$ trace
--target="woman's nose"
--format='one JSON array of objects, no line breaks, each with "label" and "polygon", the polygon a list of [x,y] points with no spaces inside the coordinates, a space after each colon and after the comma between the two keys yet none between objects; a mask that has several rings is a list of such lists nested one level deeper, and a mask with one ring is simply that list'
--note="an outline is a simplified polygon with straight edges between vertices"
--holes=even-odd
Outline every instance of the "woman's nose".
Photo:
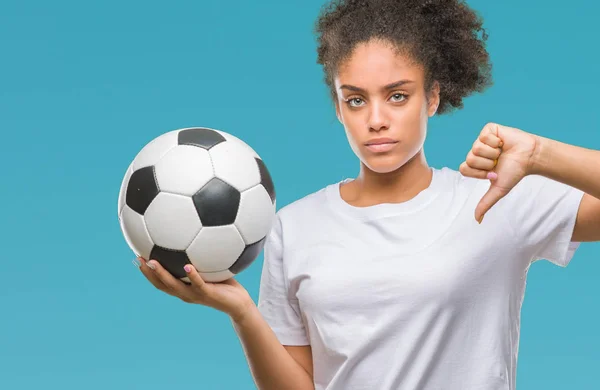
[{"label": "woman's nose", "polygon": [[389,120],[384,107],[380,104],[374,102],[371,107],[369,118],[369,129],[375,131],[380,131],[389,128]]}]

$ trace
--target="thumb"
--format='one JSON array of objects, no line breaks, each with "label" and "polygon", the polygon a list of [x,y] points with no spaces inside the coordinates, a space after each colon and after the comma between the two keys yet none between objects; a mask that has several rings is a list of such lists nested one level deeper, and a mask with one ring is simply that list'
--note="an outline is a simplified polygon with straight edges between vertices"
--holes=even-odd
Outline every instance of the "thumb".
[{"label": "thumb", "polygon": [[197,288],[201,292],[205,294],[209,292],[210,288],[210,284],[206,283],[202,278],[200,274],[195,267],[191,264],[187,264],[183,267],[191,284]]},{"label": "thumb", "polygon": [[492,184],[486,193],[485,193],[475,209],[475,219],[480,223],[482,222],[483,218],[488,211],[501,199],[509,192],[507,190]]}]

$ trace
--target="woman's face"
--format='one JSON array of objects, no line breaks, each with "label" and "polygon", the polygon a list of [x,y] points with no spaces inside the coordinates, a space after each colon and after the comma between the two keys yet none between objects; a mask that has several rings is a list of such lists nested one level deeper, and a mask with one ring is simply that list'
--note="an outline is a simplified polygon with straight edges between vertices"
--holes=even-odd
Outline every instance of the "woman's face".
[{"label": "woman's face", "polygon": [[337,92],[336,111],[338,118],[344,127],[351,147],[356,155],[367,168],[378,173],[394,172],[421,151],[425,140],[428,118],[434,115],[439,103],[439,89],[436,82],[428,103],[424,85],[424,70],[399,53],[389,45],[380,41],[371,41],[356,47],[350,58],[341,65],[335,80],[335,87]]}]

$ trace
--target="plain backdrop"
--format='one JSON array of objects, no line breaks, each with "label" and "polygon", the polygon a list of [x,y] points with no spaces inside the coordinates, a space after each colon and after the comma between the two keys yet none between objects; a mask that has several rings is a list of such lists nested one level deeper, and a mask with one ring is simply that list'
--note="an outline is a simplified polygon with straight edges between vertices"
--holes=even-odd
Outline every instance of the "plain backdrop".
[{"label": "plain backdrop", "polygon": [[[117,218],[117,198],[121,180],[130,161],[147,142],[164,132],[182,127],[208,126],[240,136],[258,152],[271,170],[278,194],[278,208],[358,171],[357,161],[336,118],[316,60],[313,24],[323,0],[265,1],[29,1],[3,0],[0,4],[0,187],[0,389],[250,389],[254,386],[239,342],[226,315],[208,308],[186,304],[154,289],[130,262],[135,258],[122,237]],[[593,1],[510,0],[502,1],[473,0],[468,2],[484,16],[495,84],[484,93],[467,98],[464,110],[431,119],[425,152],[431,166],[458,168],[484,124],[493,121],[580,146],[600,149],[600,115],[598,109],[598,49],[600,3]],[[530,270],[523,309],[517,377],[518,389],[600,389],[600,310],[600,244],[583,244],[567,269],[540,260]],[[238,279],[257,300],[262,255]]]}]

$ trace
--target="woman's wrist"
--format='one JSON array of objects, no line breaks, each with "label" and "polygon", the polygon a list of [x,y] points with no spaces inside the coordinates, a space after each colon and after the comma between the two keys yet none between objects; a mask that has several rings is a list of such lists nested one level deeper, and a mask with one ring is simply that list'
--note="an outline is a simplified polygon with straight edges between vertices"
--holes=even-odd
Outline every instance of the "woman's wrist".
[{"label": "woman's wrist", "polygon": [[244,326],[251,321],[252,317],[259,313],[258,308],[252,299],[249,299],[240,309],[233,313],[229,315],[232,322],[237,326]]}]

